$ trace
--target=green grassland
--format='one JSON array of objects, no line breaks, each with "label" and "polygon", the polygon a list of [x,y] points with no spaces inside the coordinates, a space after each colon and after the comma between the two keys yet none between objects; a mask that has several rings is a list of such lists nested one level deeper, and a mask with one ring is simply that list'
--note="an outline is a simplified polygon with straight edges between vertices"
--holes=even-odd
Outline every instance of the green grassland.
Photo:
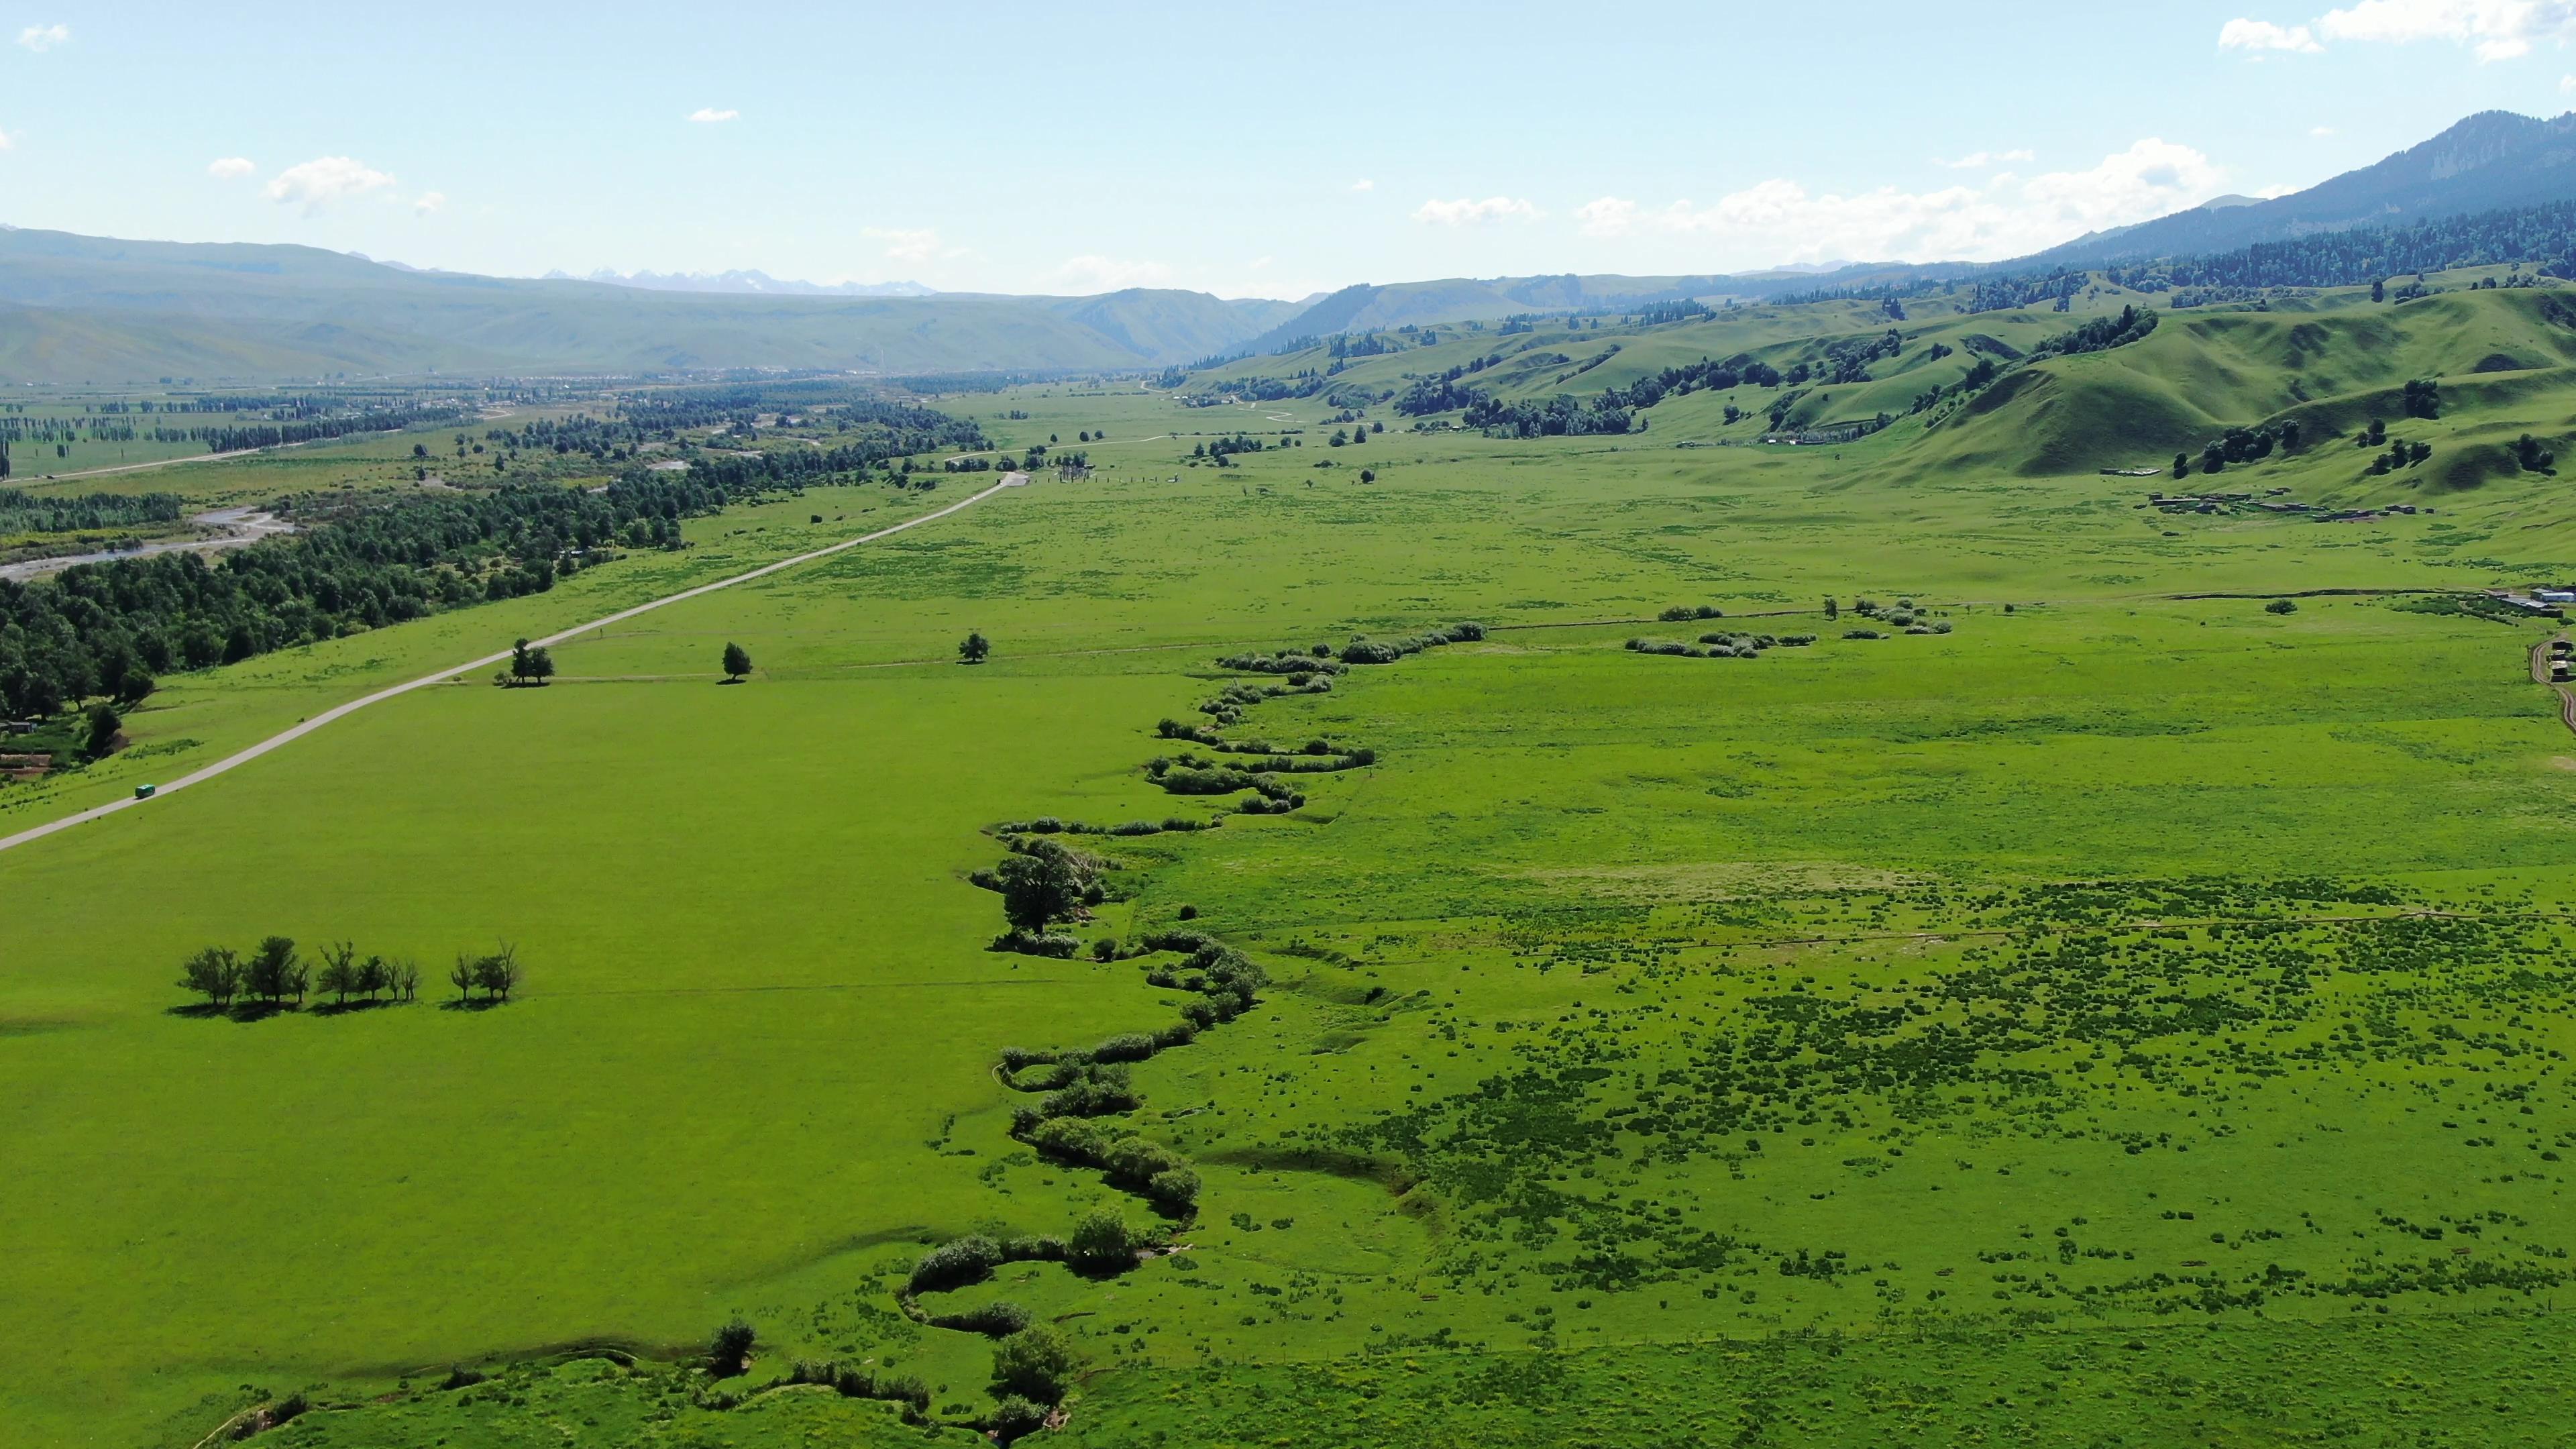
[{"label": "green grassland", "polygon": [[[920,1374],[951,1426],[985,1413],[990,1342],[908,1317],[898,1292],[924,1247],[967,1233],[1061,1233],[1094,1205],[1146,1206],[1014,1137],[1003,1047],[1075,1047],[1168,1023],[1192,994],[1148,977],[1169,955],[1062,960],[991,951],[998,822],[1215,817],[1230,799],[1166,795],[1143,770],[1236,674],[1218,657],[1480,620],[1489,632],[1248,707],[1224,736],[1371,747],[1370,767],[1299,776],[1305,807],[1186,834],[1081,839],[1113,866],[1086,940],[1194,922],[1267,971],[1258,1007],[1135,1066],[1131,1128],[1188,1156],[1205,1184],[1170,1253],[1108,1278],[1032,1261],[912,1303],[925,1316],[1007,1301],[1061,1325],[1087,1361],[1065,1433],[1092,1443],[1807,1443],[2557,1442],[2571,1259],[2567,834],[2576,746],[2525,662],[2542,629],[2425,607],[2442,593],[2576,572],[2576,523],[2554,475],[2432,471],[2525,431],[2564,441],[2566,333],[2536,292],[2449,293],[2407,304],[2177,314],[2132,348],[2039,363],[1990,407],[1828,448],[1690,448],[1722,397],[1667,400],[1632,435],[1514,440],[1406,426],[1333,449],[1330,398],[1194,408],[1161,391],[1052,386],[959,401],[1007,448],[1097,429],[1091,478],[1015,489],[940,523],[567,643],[548,689],[454,685],[361,713],[242,771],[0,859],[0,1169],[1,1312],[0,1407],[27,1443],[193,1444],[244,1407],[300,1390],[320,1407],[261,1437],[308,1445],[771,1444],[917,1438],[886,1405],[778,1383],[797,1358]],[[692,521],[693,548],[583,572],[552,591],[177,678],[128,719],[132,750],[44,785],[0,790],[0,827],[46,818],[214,756],[363,690],[954,499],[856,485]],[[200,1017],[172,984],[185,952],[273,933],[445,961],[508,938],[531,972],[511,1004]],[[1514,335],[1579,359],[1624,344],[1582,381],[1890,325],[1842,303],[1656,328]],[[2315,443],[2190,485],[2092,471],[2143,461],[2303,408]],[[2417,375],[2443,378],[2439,420],[2386,418],[2435,456],[2386,476],[2336,433]],[[2337,523],[2245,510],[2170,516],[2145,494],[2178,485],[2434,511]],[[1445,326],[1436,345],[1356,362],[1340,377],[1381,389],[1494,346]],[[1744,660],[1648,655],[1622,644],[1724,631],[1821,636]],[[1948,327],[2031,348],[2067,317],[1915,314],[1906,345]],[[761,1332],[749,1374],[713,1385],[688,1360],[736,1312]],[[1851,640],[1859,596],[1911,603],[1951,632]],[[1208,466],[1190,444],[1240,429],[1292,444]],[[757,661],[749,684],[716,684],[726,641]],[[980,669],[950,662],[970,628],[997,643]]]}]

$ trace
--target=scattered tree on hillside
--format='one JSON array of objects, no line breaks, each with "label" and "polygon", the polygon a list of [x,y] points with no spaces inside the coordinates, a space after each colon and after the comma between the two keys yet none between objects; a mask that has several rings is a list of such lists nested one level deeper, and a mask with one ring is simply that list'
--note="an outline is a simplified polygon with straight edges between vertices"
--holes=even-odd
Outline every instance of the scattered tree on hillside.
[{"label": "scattered tree on hillside", "polygon": [[2439,415],[2438,381],[2431,379],[2419,379],[2405,382],[2402,395],[2402,407],[2407,417],[2435,420]]},{"label": "scattered tree on hillside", "polygon": [[738,682],[748,675],[753,667],[751,657],[738,643],[728,642],[723,651],[722,666],[729,682]]},{"label": "scattered tree on hillside", "polygon": [[979,632],[970,631],[969,636],[958,645],[958,653],[961,664],[976,665],[986,662],[990,655],[991,647],[989,640]]}]

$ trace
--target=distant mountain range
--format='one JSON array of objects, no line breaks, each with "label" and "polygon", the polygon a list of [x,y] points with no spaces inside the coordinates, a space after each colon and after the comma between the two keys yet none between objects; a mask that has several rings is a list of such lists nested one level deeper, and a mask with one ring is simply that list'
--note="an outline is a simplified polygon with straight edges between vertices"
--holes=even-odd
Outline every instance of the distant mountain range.
[{"label": "distant mountain range", "polygon": [[[657,273],[645,271],[624,274],[601,268],[578,280],[644,290],[714,294],[787,296],[926,297],[941,295],[935,290],[913,281],[823,284],[775,278],[760,270],[733,270],[720,273]],[[546,273],[543,280],[576,280],[572,275],[559,270]]]},{"label": "distant mountain range", "polygon": [[130,382],[175,375],[213,384],[338,374],[661,372],[761,367],[885,372],[1133,370],[1278,348],[1302,336],[1533,313],[1622,310],[1682,299],[1759,302],[1797,293],[2027,273],[2213,253],[2326,232],[2576,199],[2576,112],[2550,120],[2486,111],[2418,146],[2293,195],[2264,200],[2230,195],[2142,225],[2094,233],[2011,263],[1827,264],[1742,273],[1640,277],[1568,274],[1357,285],[1298,301],[1226,300],[1193,291],[1134,288],[1086,298],[942,293],[908,282],[822,286],[749,271],[509,279],[427,270],[299,246],[130,242],[0,226],[0,382]]},{"label": "distant mountain range", "polygon": [[2022,270],[2048,266],[2088,266],[2208,253],[2367,225],[2389,225],[2576,198],[2576,112],[2545,121],[2501,110],[2472,115],[2418,146],[2290,195],[2268,200],[2228,197],[2158,220],[2083,237],[2005,265]]}]

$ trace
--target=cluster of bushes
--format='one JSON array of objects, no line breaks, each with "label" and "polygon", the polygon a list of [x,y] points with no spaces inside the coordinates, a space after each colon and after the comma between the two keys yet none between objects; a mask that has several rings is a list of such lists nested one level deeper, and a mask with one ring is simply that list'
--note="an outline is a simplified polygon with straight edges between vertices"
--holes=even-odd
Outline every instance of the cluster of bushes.
[{"label": "cluster of bushes", "polygon": [[924,1422],[931,1399],[931,1387],[916,1375],[880,1375],[865,1366],[843,1365],[831,1360],[797,1360],[791,1368],[786,1383],[828,1386],[844,1397],[893,1402],[906,1405],[905,1422]]},{"label": "cluster of bushes", "polygon": [[1667,607],[1659,613],[1658,619],[1663,622],[1681,622],[1722,618],[1724,612],[1711,604],[1679,605]]},{"label": "cluster of bushes", "polygon": [[2388,452],[2374,456],[2369,466],[2370,475],[2378,476],[2416,466],[2428,460],[2434,454],[2431,445],[2420,441],[2410,443],[2400,440],[2392,440]]},{"label": "cluster of bushes", "polygon": [[2040,343],[2031,356],[2070,355],[2108,350],[2141,340],[2154,331],[2159,321],[2158,313],[2150,309],[2142,309],[2126,305],[2117,317],[2107,316],[2095,319]]},{"label": "cluster of bushes", "polygon": [[1331,692],[1332,684],[1329,674],[1319,672],[1301,682],[1293,676],[1288,683],[1263,686],[1242,682],[1229,684],[1216,696],[1199,704],[1198,709],[1223,725],[1230,725],[1240,722],[1243,710],[1268,699],[1296,693],[1318,694]]},{"label": "cluster of bushes", "polygon": [[1818,636],[1811,634],[1774,635],[1770,634],[1716,632],[1699,636],[1698,646],[1677,641],[1630,638],[1624,646],[1632,652],[1666,656],[1750,659],[1773,647],[1804,647],[1815,643]]},{"label": "cluster of bushes", "polygon": [[1222,816],[1203,820],[1174,816],[1159,821],[1137,820],[1106,826],[1077,821],[1067,821],[1054,817],[1040,817],[1030,821],[1005,823],[994,828],[1000,833],[1048,835],[1057,834],[1138,837],[1170,832],[1189,832],[1218,828],[1222,823]]},{"label": "cluster of bushes", "polygon": [[1248,957],[1202,933],[1189,930],[1174,930],[1148,934],[1140,942],[1148,950],[1186,953],[1186,959],[1177,967],[1158,967],[1148,973],[1149,984],[1198,992],[1202,999],[1185,1006],[1182,1016],[1200,1029],[1235,1018],[1257,1002],[1257,991],[1267,983],[1266,973]]},{"label": "cluster of bushes", "polygon": [[2507,456],[2516,466],[2525,471],[2547,473],[2553,470],[2554,454],[2541,446],[2533,436],[2526,433],[2507,449]]},{"label": "cluster of bushes", "polygon": [[1344,666],[1332,658],[1333,651],[1330,645],[1318,644],[1305,651],[1284,648],[1267,655],[1256,652],[1227,656],[1217,661],[1219,667],[1236,671],[1292,676],[1341,673]]},{"label": "cluster of bushes", "polygon": [[1488,636],[1485,626],[1474,622],[1462,622],[1399,639],[1383,640],[1356,637],[1342,647],[1337,657],[1345,664],[1389,664],[1425,649],[1460,642],[1480,641]]},{"label": "cluster of bushes", "polygon": [[[1022,1140],[1053,1159],[1101,1171],[1114,1186],[1139,1195],[1170,1216],[1185,1216],[1194,1208],[1201,1181],[1182,1156],[1148,1138],[1119,1132],[1079,1116],[1045,1117],[1032,1122],[1020,1135]],[[1095,1271],[1120,1266],[1114,1257],[1096,1254],[1088,1260]],[[1132,1265],[1132,1249],[1125,1263]]]},{"label": "cluster of bushes", "polygon": [[[2276,428],[2267,425],[2256,429],[2231,428],[2220,438],[2206,444],[2199,460],[2199,471],[2205,474],[2221,473],[2227,465],[2259,461],[2269,456],[2276,446],[2285,453],[2298,451],[2302,438],[2302,427],[2296,420],[2288,420]],[[2173,461],[2172,476],[2179,479],[2189,476],[2194,466],[2190,454],[2177,453]]]},{"label": "cluster of bushes", "polygon": [[228,1009],[238,1000],[254,1000],[273,1008],[283,1006],[290,997],[300,1007],[308,992],[316,989],[334,994],[338,1004],[346,1005],[351,996],[398,1001],[415,1000],[422,975],[416,962],[370,954],[362,960],[346,941],[323,948],[318,969],[300,956],[292,939],[272,934],[245,956],[221,946],[210,946],[190,956],[183,965],[180,986],[205,997],[207,1005],[216,1010]]},{"label": "cluster of bushes", "polygon": [[[1157,722],[1157,734],[1159,738],[1190,741],[1232,754],[1264,756],[1264,762],[1259,768],[1275,772],[1324,772],[1375,764],[1375,750],[1365,747],[1344,749],[1323,738],[1313,738],[1292,750],[1261,737],[1232,742],[1216,731],[1166,718]],[[1318,763],[1329,758],[1336,763]]]},{"label": "cluster of bushes", "polygon": [[1238,812],[1247,814],[1288,813],[1305,805],[1303,793],[1265,773],[1257,773],[1204,761],[1185,755],[1178,762],[1160,757],[1148,762],[1147,776],[1169,793],[1197,796],[1227,795],[1250,790],[1254,796],[1238,804]]}]

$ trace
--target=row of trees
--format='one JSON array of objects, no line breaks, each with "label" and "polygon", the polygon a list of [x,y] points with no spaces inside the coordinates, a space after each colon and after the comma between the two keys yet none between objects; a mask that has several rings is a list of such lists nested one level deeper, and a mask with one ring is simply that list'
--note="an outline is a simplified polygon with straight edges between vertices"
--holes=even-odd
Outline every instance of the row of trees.
[{"label": "row of trees", "polygon": [[[18,489],[0,489],[0,535],[27,533],[67,533],[130,528],[179,520],[183,510],[179,495],[163,493],[128,495],[99,493],[77,496],[39,497]],[[0,478],[7,478],[6,443],[0,443]]]},{"label": "row of trees", "polygon": [[117,693],[127,673],[199,669],[469,604],[550,589],[559,576],[598,558],[608,544],[675,535],[677,520],[719,511],[734,496],[690,477],[637,472],[596,494],[549,485],[472,493],[410,495],[391,501],[350,496],[299,502],[301,531],[229,551],[218,561],[183,551],[80,565],[44,581],[0,581],[0,709],[13,717],[46,717],[77,700]]},{"label": "row of trees", "polygon": [[[370,954],[361,958],[353,944],[344,940],[321,948],[317,960],[306,960],[291,938],[271,934],[246,954],[221,946],[208,946],[185,959],[179,984],[217,1010],[227,1010],[239,1003],[283,1007],[290,1001],[301,1007],[310,992],[330,994],[336,1005],[346,1006],[354,996],[369,1002],[415,1000],[423,977],[419,964],[410,958]],[[507,1001],[525,977],[514,946],[504,942],[496,951],[481,955],[461,952],[447,977],[465,1001],[480,991],[488,1001]]]}]

